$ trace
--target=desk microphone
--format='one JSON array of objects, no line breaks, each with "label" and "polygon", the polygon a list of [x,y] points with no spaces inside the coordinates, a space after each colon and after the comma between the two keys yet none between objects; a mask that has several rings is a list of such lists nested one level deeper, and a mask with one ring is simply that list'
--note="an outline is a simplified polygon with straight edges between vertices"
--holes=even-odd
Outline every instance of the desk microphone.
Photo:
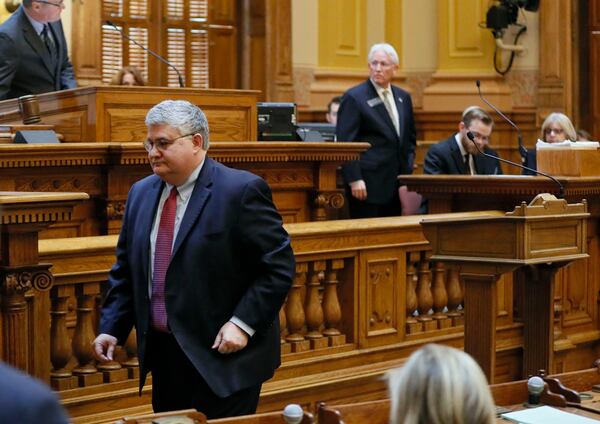
[{"label": "desk microphone", "polygon": [[480,86],[481,85],[480,80],[476,80],[477,90],[478,88],[478,93],[482,101],[485,103],[497,113],[517,131],[518,139],[519,152],[523,163],[526,161],[528,150],[523,144],[522,138],[522,134],[520,130],[515,123],[511,120],[497,108],[486,99],[482,94]]},{"label": "desk microphone", "polygon": [[534,377],[529,378],[527,383],[528,391],[528,405],[538,405],[540,402],[540,398],[541,394],[544,390],[545,385],[544,381],[541,377],[537,376],[532,376]]},{"label": "desk microphone", "polygon": [[561,182],[554,177],[548,174],[520,164],[486,153],[480,149],[475,141],[475,137],[471,131],[467,131],[466,135],[470,141],[472,141],[479,153],[490,158],[503,162],[535,173],[546,177],[550,179],[557,184],[559,188],[558,198],[564,198],[564,187]]},{"label": "desk microphone", "polygon": [[120,33],[122,37],[130,41],[150,54],[173,69],[176,73],[178,77],[179,85],[182,89],[185,87],[182,75],[176,67],[170,62],[165,58],[139,43],[134,39],[125,33],[110,20],[106,20],[105,23],[113,28]]}]

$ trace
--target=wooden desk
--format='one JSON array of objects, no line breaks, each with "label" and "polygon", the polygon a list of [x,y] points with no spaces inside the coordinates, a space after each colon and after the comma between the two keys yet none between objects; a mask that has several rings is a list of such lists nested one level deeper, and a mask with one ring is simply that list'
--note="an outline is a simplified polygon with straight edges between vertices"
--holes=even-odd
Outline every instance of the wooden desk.
[{"label": "wooden desk", "polygon": [[[56,132],[64,135],[66,142],[139,142],[145,139],[146,129],[144,122],[147,111],[156,104],[166,99],[178,99],[187,100],[200,106],[207,116],[210,128],[210,138],[214,141],[257,141],[257,111],[258,91],[149,87],[99,86],[73,89],[39,95],[40,110],[43,123],[55,125]],[[0,101],[0,124],[21,124],[17,99]]]}]

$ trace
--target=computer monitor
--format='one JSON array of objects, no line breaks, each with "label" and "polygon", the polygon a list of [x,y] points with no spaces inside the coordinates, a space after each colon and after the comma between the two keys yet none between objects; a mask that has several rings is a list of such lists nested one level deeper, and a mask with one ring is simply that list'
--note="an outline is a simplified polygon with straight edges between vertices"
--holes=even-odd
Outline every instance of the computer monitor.
[{"label": "computer monitor", "polygon": [[297,141],[296,130],[296,103],[274,102],[257,102],[258,122],[258,141]]},{"label": "computer monitor", "polygon": [[301,140],[306,141],[335,141],[335,136],[336,126],[333,124],[321,122],[317,123],[311,122],[305,123],[299,123],[297,127],[297,133]]}]

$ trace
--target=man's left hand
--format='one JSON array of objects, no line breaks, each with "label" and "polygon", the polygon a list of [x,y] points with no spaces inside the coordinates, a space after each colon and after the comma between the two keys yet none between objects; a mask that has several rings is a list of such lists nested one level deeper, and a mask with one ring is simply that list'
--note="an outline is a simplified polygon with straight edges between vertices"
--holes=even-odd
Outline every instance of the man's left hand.
[{"label": "man's left hand", "polygon": [[223,325],[217,335],[214,343],[211,349],[218,349],[218,353],[227,354],[241,350],[247,345],[249,336],[240,328],[231,322],[228,322]]}]

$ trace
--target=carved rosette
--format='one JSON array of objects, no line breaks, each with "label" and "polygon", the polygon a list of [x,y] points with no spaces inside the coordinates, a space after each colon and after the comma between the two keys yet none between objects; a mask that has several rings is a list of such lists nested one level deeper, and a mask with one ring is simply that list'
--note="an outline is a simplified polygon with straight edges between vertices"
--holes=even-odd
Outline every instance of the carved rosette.
[{"label": "carved rosette", "polygon": [[315,199],[315,205],[319,208],[339,209],[343,207],[345,200],[344,196],[341,192],[337,191],[333,191],[331,192],[318,192]]},{"label": "carved rosette", "polygon": [[107,218],[110,220],[122,220],[124,214],[125,208],[125,201],[108,201],[106,208]]}]

